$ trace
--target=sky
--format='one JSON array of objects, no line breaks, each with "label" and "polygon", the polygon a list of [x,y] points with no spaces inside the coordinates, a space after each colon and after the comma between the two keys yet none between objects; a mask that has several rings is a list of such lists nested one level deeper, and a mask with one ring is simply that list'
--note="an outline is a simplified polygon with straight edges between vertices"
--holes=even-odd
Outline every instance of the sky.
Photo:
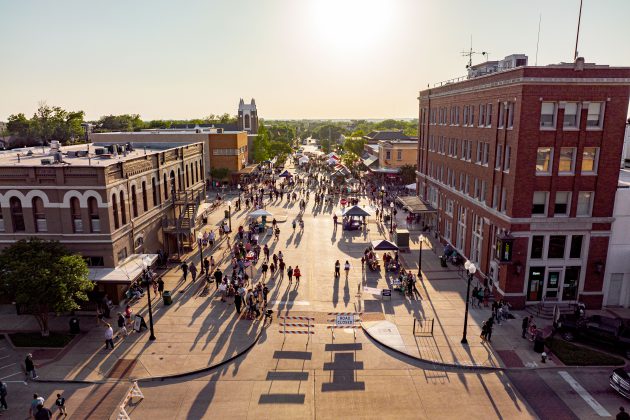
[{"label": "sky", "polygon": [[[572,61],[580,0],[202,0],[112,0],[106,1],[52,0],[0,0],[0,122],[20,111],[30,117],[41,100],[71,110],[83,110],[89,120],[110,114],[137,113],[144,119],[184,119],[224,113],[236,114],[239,98],[256,98],[259,116],[266,119],[327,118],[417,118],[417,93],[429,84],[464,75],[467,58],[460,53],[469,49],[472,35],[473,51],[488,52],[491,60],[515,53],[527,54],[532,65],[535,61],[539,18],[542,14],[538,58],[538,65]],[[630,0],[584,0],[579,52],[589,62],[630,67]],[[473,64],[485,61],[481,54],[473,55]]]}]

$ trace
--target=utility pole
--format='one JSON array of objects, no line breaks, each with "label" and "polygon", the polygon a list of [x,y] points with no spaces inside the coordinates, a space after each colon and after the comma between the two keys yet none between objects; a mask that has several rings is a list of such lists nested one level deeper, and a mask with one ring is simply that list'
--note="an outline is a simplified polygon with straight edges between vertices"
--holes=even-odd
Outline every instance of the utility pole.
[{"label": "utility pole", "polygon": [[580,5],[579,10],[578,21],[576,39],[574,54],[574,62],[578,57],[578,45],[580,28],[583,0],[580,0]]}]

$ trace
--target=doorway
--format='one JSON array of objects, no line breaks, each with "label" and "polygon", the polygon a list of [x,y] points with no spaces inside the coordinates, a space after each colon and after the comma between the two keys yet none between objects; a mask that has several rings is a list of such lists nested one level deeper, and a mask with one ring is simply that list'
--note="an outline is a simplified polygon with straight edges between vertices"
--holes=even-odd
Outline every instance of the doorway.
[{"label": "doorway", "polygon": [[542,297],[543,285],[545,271],[545,267],[530,267],[529,274],[529,278],[527,294],[527,301],[540,301]]},{"label": "doorway", "polygon": [[558,291],[560,288],[562,273],[563,270],[560,268],[550,268],[547,275],[547,280],[545,290],[545,299],[554,300],[558,300]]},{"label": "doorway", "polygon": [[609,306],[621,306],[621,295],[624,273],[613,273],[611,275],[606,305]]}]

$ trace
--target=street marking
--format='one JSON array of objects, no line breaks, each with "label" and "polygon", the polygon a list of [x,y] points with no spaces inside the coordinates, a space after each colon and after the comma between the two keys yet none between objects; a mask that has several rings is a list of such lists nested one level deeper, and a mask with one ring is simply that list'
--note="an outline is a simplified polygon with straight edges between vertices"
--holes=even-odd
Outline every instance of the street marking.
[{"label": "street marking", "polygon": [[16,375],[23,374],[21,375],[25,374],[22,372],[18,372],[1,378],[0,379],[3,379],[11,377]]},{"label": "street marking", "polygon": [[0,357],[0,360],[10,357],[10,356],[7,355],[7,356]]},{"label": "street marking", "polygon": [[16,365],[16,363],[13,363],[8,365],[2,366],[1,365],[0,369],[4,369],[4,368]]},{"label": "street marking", "polygon": [[269,304],[272,305],[285,304],[289,304],[301,306],[306,306],[310,305],[310,302],[306,301],[270,301]]},{"label": "street marking", "polygon": [[611,415],[607,410],[588,393],[569,373],[565,371],[559,371],[558,373],[573,389],[599,416],[604,417],[610,417]]},{"label": "street marking", "polygon": [[526,365],[525,366],[529,368],[534,368],[538,366],[536,362],[528,362],[524,364]]}]

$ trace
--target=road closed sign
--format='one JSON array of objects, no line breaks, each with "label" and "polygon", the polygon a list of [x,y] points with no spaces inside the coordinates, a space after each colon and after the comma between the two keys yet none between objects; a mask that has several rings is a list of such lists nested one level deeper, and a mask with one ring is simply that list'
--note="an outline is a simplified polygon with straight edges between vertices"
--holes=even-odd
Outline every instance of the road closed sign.
[{"label": "road closed sign", "polygon": [[352,315],[337,315],[336,318],[336,326],[353,326],[354,324],[354,316]]}]

